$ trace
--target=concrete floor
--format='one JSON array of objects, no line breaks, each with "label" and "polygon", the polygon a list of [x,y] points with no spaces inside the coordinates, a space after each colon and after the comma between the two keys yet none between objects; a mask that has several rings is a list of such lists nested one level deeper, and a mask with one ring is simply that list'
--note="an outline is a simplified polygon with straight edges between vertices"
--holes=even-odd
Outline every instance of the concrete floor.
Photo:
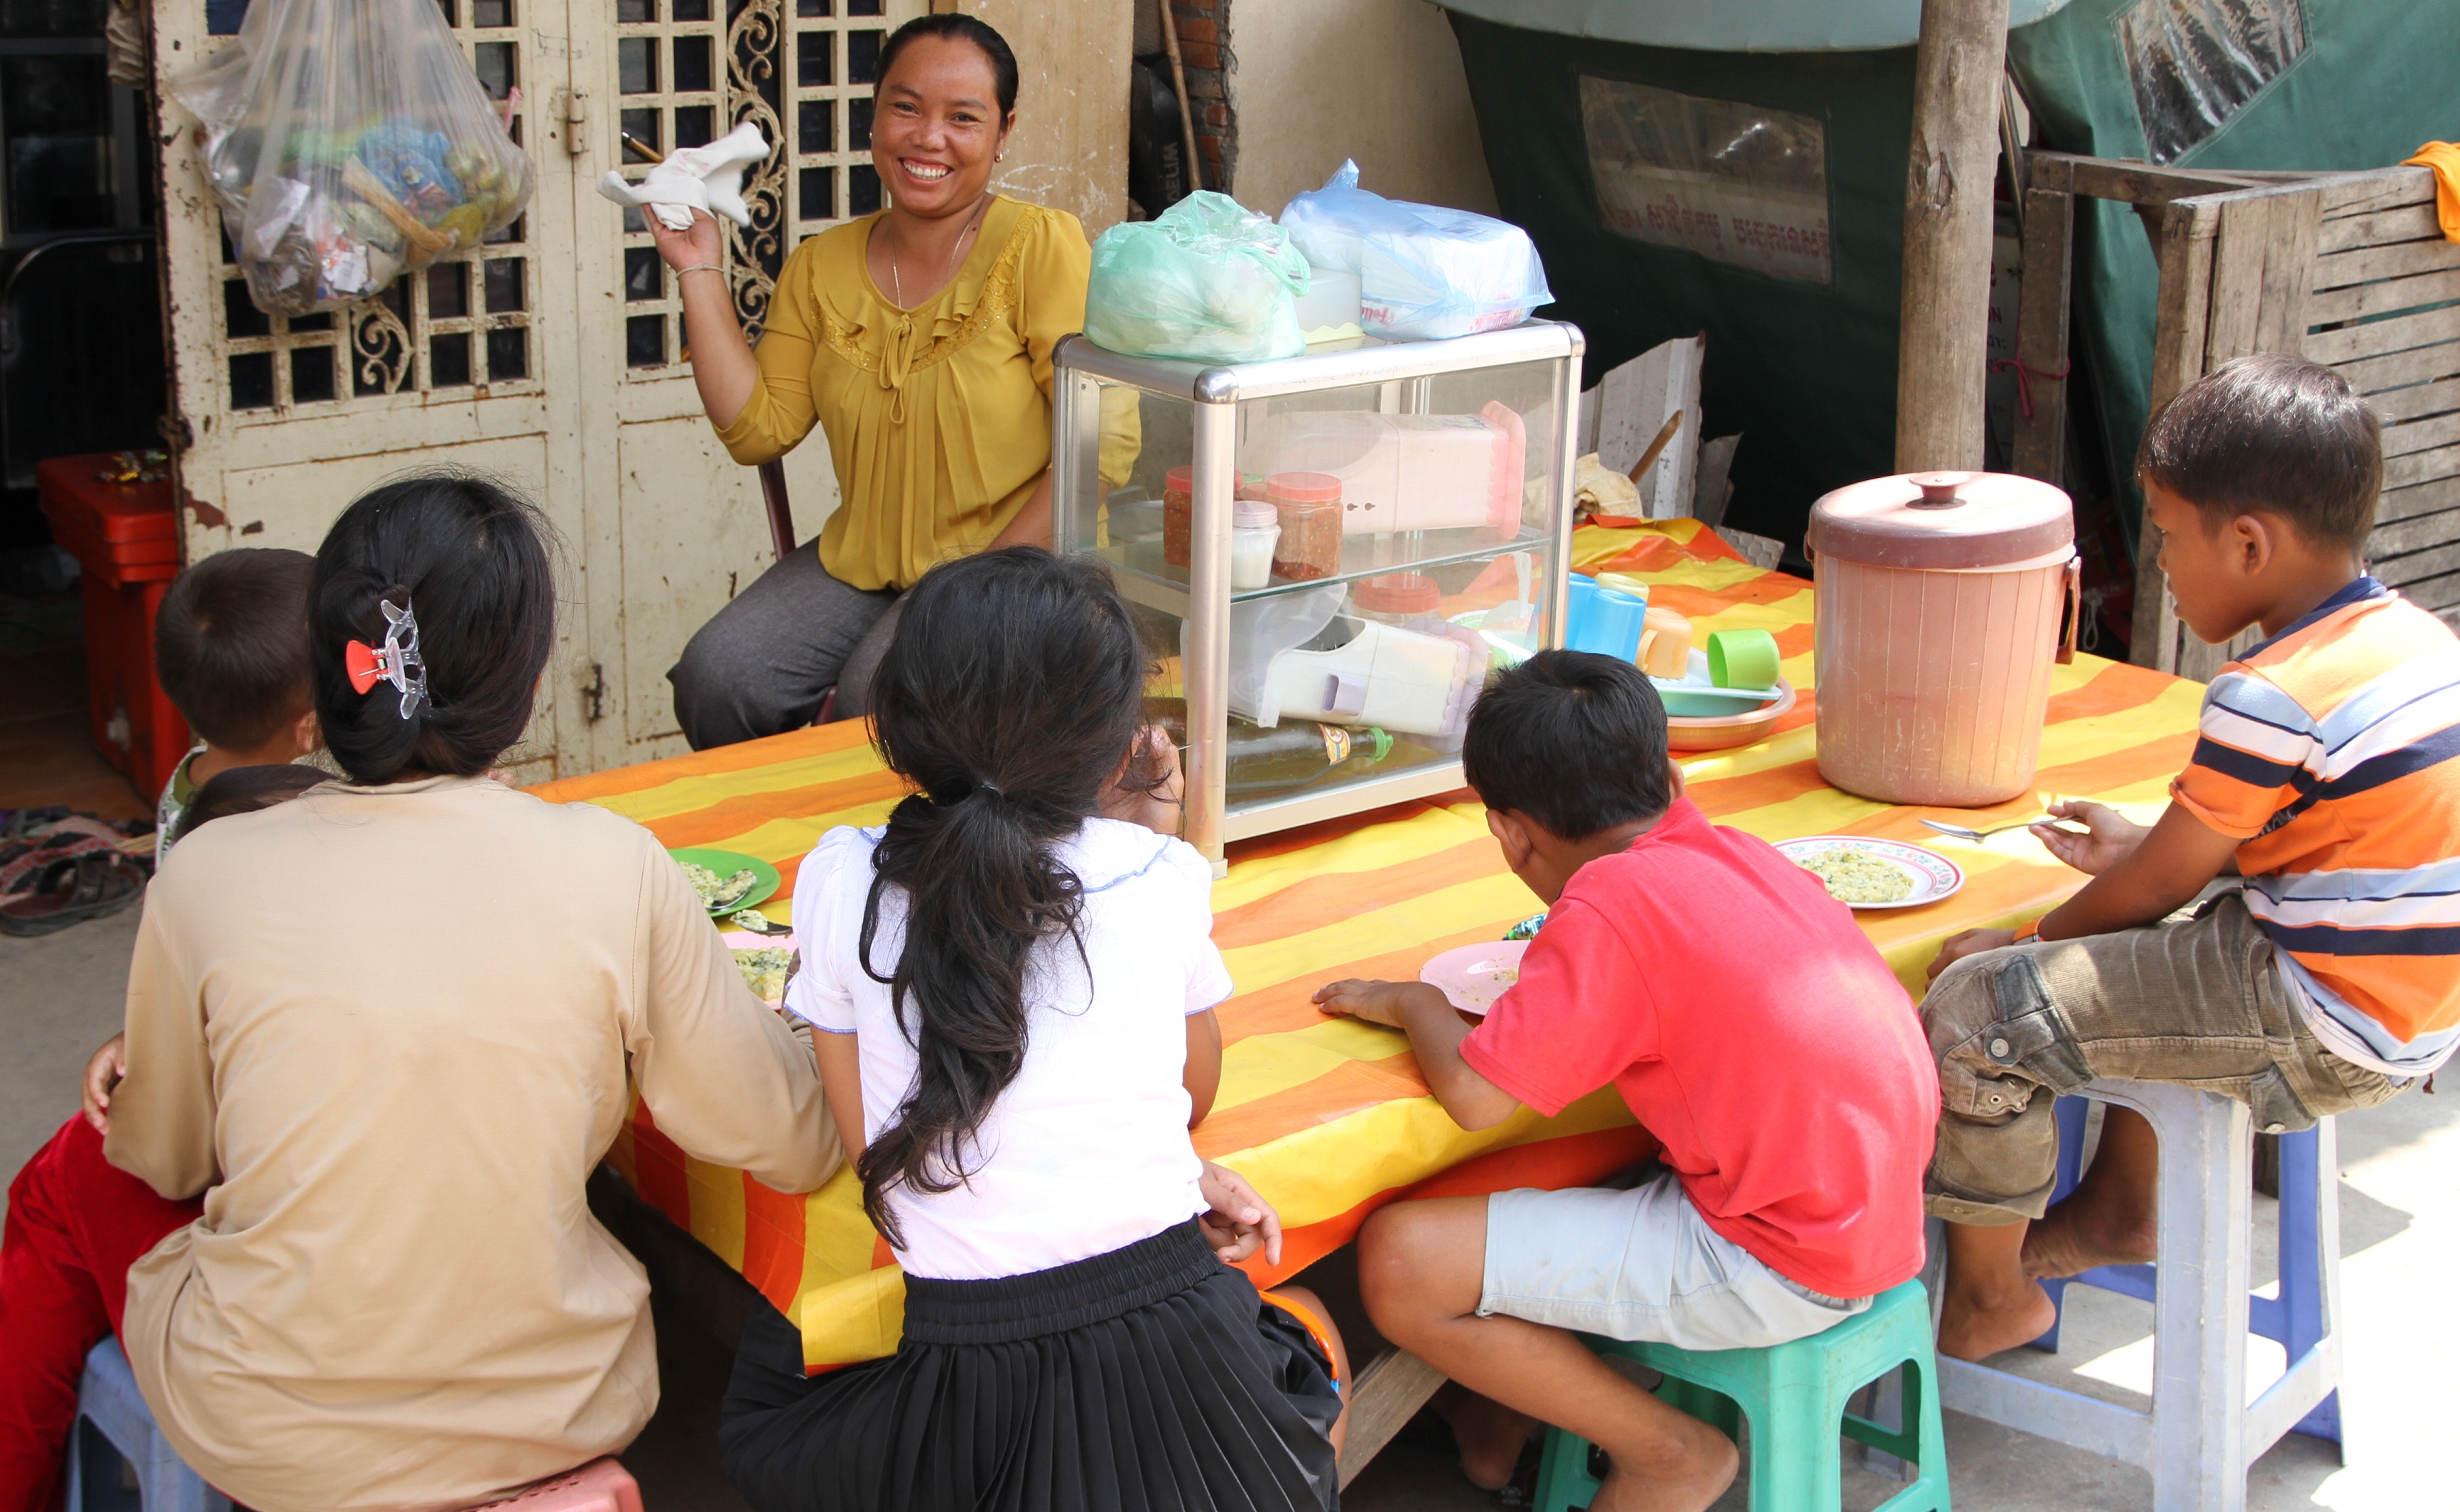
[{"label": "concrete floor", "polygon": [[[2342,1120],[2340,1132],[2348,1376],[2343,1395],[2349,1444],[2346,1468],[2322,1442],[2293,1436],[2262,1458],[2250,1478],[2252,1512],[2398,1512],[2460,1505],[2446,1435],[2460,1414],[2460,1315],[2448,1292],[2460,1250],[2460,1096],[2410,1093],[2379,1109]],[[75,1079],[88,1053],[117,1028],[137,912],[43,939],[0,941],[0,1169],[11,1173],[77,1105]],[[2150,1506],[2150,1480],[2140,1472],[1951,1414],[1947,1435],[1953,1494],[1962,1512],[2071,1512]],[[626,1460],[643,1482],[652,1512],[737,1512],[742,1503],[715,1473],[715,1415],[728,1363],[724,1351],[689,1325],[662,1316],[659,1334],[666,1404]],[[2150,1305],[2081,1288],[2070,1293],[2066,1350],[2056,1357],[2019,1350],[2000,1364],[2137,1406],[2151,1375]],[[1425,1420],[1399,1438],[1353,1485],[1344,1501],[1351,1512],[1481,1512],[1497,1504],[1456,1476],[1442,1429]],[[1855,1471],[1848,1478],[1848,1507],[1865,1512],[1887,1496],[1891,1483]],[[2259,1197],[2258,1277],[2271,1278],[2271,1202]],[[2279,1348],[2257,1340],[2258,1387],[2280,1367]],[[1723,1504],[1739,1512],[1746,1501],[1739,1486]]]}]

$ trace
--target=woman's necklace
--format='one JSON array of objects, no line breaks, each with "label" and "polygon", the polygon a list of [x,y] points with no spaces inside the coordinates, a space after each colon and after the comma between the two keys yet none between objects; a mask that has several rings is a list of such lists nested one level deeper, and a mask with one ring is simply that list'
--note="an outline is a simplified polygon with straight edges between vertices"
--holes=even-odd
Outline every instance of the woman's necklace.
[{"label": "woman's necklace", "polygon": [[[965,226],[961,231],[948,255],[943,287],[952,279],[964,246],[976,230],[991,196],[986,191],[971,214]],[[901,308],[908,307],[901,291],[901,277],[895,244],[892,241],[891,253],[892,285],[896,303]]]}]

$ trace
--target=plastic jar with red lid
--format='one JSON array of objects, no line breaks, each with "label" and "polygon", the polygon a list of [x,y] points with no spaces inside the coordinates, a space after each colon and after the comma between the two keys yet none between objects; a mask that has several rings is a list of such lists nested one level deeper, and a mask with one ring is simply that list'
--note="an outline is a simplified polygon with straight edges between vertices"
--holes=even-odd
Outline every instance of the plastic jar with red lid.
[{"label": "plastic jar with red lid", "polygon": [[1338,575],[1342,559],[1342,484],[1337,475],[1293,472],[1274,473],[1265,478],[1266,494],[1280,515],[1281,535],[1274,551],[1272,572],[1291,581],[1312,580]]},{"label": "plastic jar with red lid", "polygon": [[1367,578],[1355,584],[1349,592],[1349,611],[1355,616],[1398,627],[1439,612],[1440,593],[1433,579],[1420,573],[1396,572]]}]

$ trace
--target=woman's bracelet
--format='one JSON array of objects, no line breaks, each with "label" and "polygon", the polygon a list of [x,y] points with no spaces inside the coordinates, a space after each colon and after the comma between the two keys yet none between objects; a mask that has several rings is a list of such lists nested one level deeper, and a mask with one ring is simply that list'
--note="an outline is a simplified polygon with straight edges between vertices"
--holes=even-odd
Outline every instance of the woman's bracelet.
[{"label": "woman's bracelet", "polygon": [[688,274],[700,271],[716,271],[724,273],[724,263],[712,262],[693,265],[678,269],[675,276],[679,279]]}]

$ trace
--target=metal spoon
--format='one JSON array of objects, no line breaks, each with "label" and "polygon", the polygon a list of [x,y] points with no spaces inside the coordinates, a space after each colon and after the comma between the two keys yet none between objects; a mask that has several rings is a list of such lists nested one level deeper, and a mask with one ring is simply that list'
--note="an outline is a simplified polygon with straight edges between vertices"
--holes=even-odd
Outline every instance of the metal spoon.
[{"label": "metal spoon", "polygon": [[745,910],[732,914],[727,921],[734,927],[762,935],[786,935],[794,933],[792,926],[778,924],[754,910]]},{"label": "metal spoon", "polygon": [[[1919,819],[1919,823],[1940,834],[1961,839],[1979,842],[1996,834],[2017,830],[2025,830],[2034,825],[2050,821],[2046,813],[2031,819],[2004,824],[1982,830],[1954,825],[1926,818]],[[2084,837],[2088,832],[2052,822],[2051,827],[2063,833]]]}]

